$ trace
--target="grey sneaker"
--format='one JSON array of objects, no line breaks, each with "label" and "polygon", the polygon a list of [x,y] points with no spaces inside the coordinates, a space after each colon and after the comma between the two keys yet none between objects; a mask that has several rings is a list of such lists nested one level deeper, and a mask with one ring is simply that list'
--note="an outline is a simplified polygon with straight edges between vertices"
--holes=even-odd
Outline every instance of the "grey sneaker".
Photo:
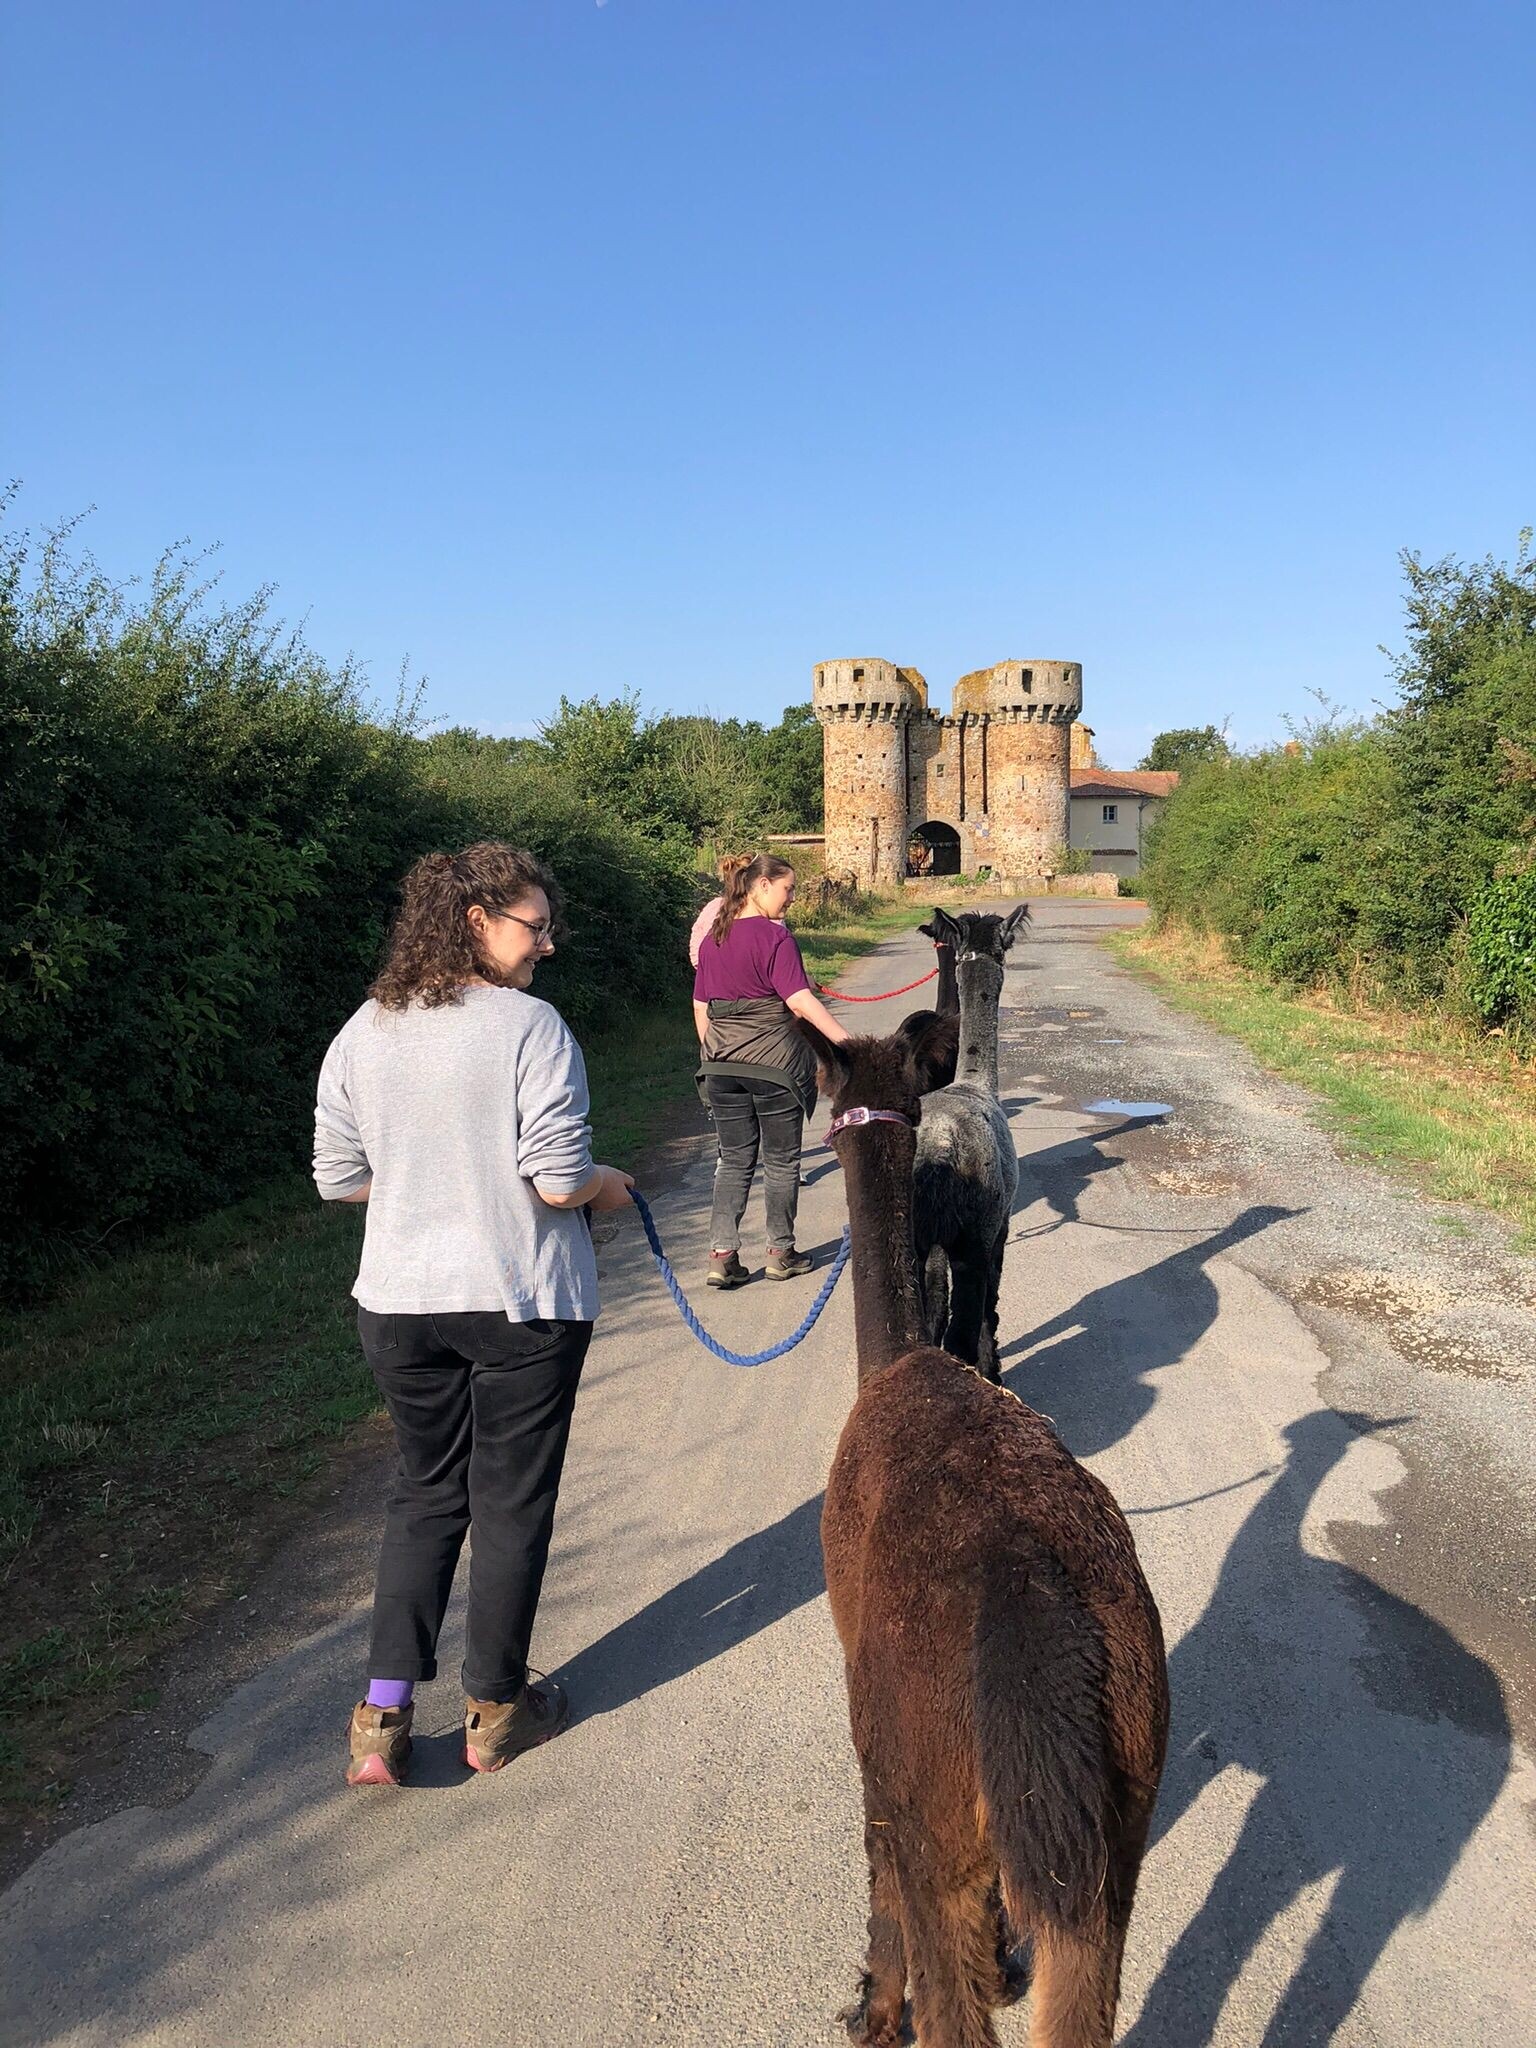
[{"label": "grey sneaker", "polygon": [[711,1287],[727,1289],[737,1287],[747,1282],[750,1276],[735,1250],[728,1252],[717,1252],[712,1255],[706,1278],[706,1284]]},{"label": "grey sneaker", "polygon": [[798,1251],[791,1246],[781,1251],[770,1250],[765,1267],[765,1277],[774,1280],[784,1280],[804,1274],[813,1269],[814,1261],[810,1254]]}]

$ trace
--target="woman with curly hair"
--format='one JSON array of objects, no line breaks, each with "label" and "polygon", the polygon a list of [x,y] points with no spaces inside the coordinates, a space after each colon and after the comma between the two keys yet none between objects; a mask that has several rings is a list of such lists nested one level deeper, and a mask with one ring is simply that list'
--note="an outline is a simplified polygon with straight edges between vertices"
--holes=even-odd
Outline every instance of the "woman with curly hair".
[{"label": "woman with curly hair", "polygon": [[399,1784],[410,1754],[413,1686],[436,1675],[436,1648],[463,1540],[473,1527],[465,1662],[465,1763],[488,1772],[560,1731],[569,1703],[554,1681],[528,1682],[527,1650],[544,1572],[576,1392],[598,1305],[596,1266],[584,1209],[618,1209],[629,1204],[630,1176],[591,1160],[587,1081],[581,1051],[556,1010],[528,993],[538,962],[551,954],[560,898],[552,875],[532,853],[487,842],[421,858],[407,874],[384,965],[368,996],[326,1052],[317,1095],[314,1176],[322,1198],[369,1205],[356,1295],[361,1342],[394,1424],[400,1460],[388,1504],[376,1586],[368,1694],[351,1716],[349,1783]]}]

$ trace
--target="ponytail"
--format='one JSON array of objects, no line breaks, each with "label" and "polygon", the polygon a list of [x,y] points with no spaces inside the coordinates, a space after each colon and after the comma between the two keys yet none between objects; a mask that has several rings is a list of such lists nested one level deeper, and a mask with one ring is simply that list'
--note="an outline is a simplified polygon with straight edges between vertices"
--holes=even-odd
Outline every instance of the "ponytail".
[{"label": "ponytail", "polygon": [[723,944],[734,922],[745,908],[752,888],[761,880],[775,881],[794,873],[791,863],[771,854],[758,853],[728,857],[719,864],[724,900],[711,929],[713,940],[718,945]]}]

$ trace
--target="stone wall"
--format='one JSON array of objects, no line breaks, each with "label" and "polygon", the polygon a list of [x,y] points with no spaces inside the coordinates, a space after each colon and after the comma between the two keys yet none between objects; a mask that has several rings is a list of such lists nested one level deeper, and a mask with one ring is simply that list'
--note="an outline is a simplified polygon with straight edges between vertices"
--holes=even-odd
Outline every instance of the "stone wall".
[{"label": "stone wall", "polygon": [[1103,897],[1118,897],[1118,875],[1109,871],[1083,874],[1054,876],[1049,885],[1049,894]]}]

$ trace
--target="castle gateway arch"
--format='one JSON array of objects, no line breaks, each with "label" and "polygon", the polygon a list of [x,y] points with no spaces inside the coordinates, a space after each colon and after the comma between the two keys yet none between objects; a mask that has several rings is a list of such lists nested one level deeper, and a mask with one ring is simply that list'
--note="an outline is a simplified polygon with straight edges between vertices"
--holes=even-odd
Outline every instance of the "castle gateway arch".
[{"label": "castle gateway arch", "polygon": [[959,678],[948,715],[929,708],[927,684],[919,671],[875,658],[824,661],[814,668],[813,705],[824,732],[825,854],[828,873],[851,872],[866,886],[899,884],[907,875],[909,847],[927,848],[914,863],[930,873],[991,871],[1001,884],[1027,883],[1051,871],[1056,850],[1068,842],[1071,729],[1082,708],[1082,665],[1056,660],[1006,661]]}]

